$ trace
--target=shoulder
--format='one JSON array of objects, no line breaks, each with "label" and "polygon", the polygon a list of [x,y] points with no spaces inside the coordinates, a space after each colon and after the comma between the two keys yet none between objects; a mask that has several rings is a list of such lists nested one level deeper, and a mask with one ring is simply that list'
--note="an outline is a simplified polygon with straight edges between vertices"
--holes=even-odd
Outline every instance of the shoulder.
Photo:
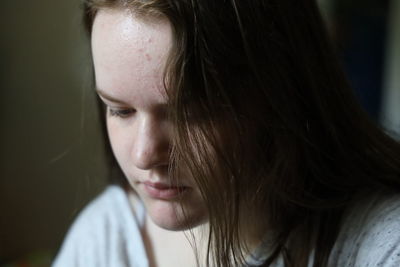
[{"label": "shoulder", "polygon": [[[104,228],[96,228],[99,226],[106,224],[112,226],[117,226],[123,222],[122,220],[128,220],[132,215],[132,211],[128,203],[124,190],[118,186],[110,185],[102,193],[88,204],[82,211],[74,222],[70,230],[70,233],[74,231],[84,231],[88,233],[101,230],[102,231],[107,230]],[[117,219],[116,215],[122,216]]]},{"label": "shoulder", "polygon": [[400,194],[386,193],[380,193],[364,199],[358,203],[346,214],[343,225],[336,244],[332,252],[332,262],[337,262],[331,266],[372,266],[391,267],[400,266]]},{"label": "shoulder", "polygon": [[[68,232],[66,238],[56,259],[53,266],[57,267],[68,266],[111,266],[142,266],[139,264],[134,264],[130,261],[141,261],[145,260],[145,255],[139,226],[129,202],[126,194],[123,189],[117,186],[108,186],[105,191],[85,207],[74,222]],[[132,255],[135,255],[135,259],[131,259]]]}]

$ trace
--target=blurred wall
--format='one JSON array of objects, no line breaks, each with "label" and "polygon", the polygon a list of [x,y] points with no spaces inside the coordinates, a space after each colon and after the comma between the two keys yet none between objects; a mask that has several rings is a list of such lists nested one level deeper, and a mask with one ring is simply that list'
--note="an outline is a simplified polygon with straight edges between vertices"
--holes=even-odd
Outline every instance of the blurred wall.
[{"label": "blurred wall", "polygon": [[0,19],[1,38],[0,45],[0,94],[1,98],[0,167],[0,263],[39,251],[53,252],[59,245],[68,227],[77,212],[86,202],[104,186],[104,160],[102,156],[102,147],[96,122],[97,118],[90,86],[90,66],[87,43],[81,23],[81,9],[79,0],[58,1],[50,0],[20,1],[10,0],[1,0]]},{"label": "blurred wall", "polygon": [[381,117],[384,126],[391,131],[396,132],[396,137],[400,140],[400,0],[391,0],[391,6],[388,21],[388,29],[389,33],[387,47],[384,82],[384,88]]}]

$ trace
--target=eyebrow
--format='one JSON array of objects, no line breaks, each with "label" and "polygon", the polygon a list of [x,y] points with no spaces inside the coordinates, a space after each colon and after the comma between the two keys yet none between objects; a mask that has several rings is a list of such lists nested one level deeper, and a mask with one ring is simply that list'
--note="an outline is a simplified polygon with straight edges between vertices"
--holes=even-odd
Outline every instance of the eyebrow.
[{"label": "eyebrow", "polygon": [[128,105],[129,104],[121,100],[117,99],[112,96],[109,95],[100,89],[98,88],[96,88],[96,91],[97,93],[100,97],[105,99],[111,102],[124,105]]}]

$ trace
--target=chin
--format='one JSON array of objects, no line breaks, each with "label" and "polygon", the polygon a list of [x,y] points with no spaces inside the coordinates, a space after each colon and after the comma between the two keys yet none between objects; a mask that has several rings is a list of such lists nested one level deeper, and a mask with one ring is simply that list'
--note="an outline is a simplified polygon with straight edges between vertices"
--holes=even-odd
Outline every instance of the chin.
[{"label": "chin", "polygon": [[167,201],[163,200],[153,200],[145,201],[145,205],[149,216],[153,222],[155,224],[161,228],[172,231],[181,231],[190,229],[205,223],[207,220],[206,212],[197,208],[195,209],[188,207],[183,210],[181,205],[176,202]]}]

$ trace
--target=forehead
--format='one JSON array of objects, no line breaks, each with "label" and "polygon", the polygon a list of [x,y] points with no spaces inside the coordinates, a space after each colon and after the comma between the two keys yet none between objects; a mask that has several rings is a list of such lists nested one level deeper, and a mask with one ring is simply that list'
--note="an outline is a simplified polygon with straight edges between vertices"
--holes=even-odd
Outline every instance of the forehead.
[{"label": "forehead", "polygon": [[171,28],[169,22],[165,19],[145,19],[139,18],[129,10],[117,9],[102,9],[97,14],[93,26],[91,43],[95,72],[97,86],[103,91],[113,90],[113,94],[118,94],[123,93],[126,97],[126,91],[135,92],[129,89],[135,89],[145,88],[149,89],[162,87],[162,78],[165,67],[166,60],[171,46]]}]

